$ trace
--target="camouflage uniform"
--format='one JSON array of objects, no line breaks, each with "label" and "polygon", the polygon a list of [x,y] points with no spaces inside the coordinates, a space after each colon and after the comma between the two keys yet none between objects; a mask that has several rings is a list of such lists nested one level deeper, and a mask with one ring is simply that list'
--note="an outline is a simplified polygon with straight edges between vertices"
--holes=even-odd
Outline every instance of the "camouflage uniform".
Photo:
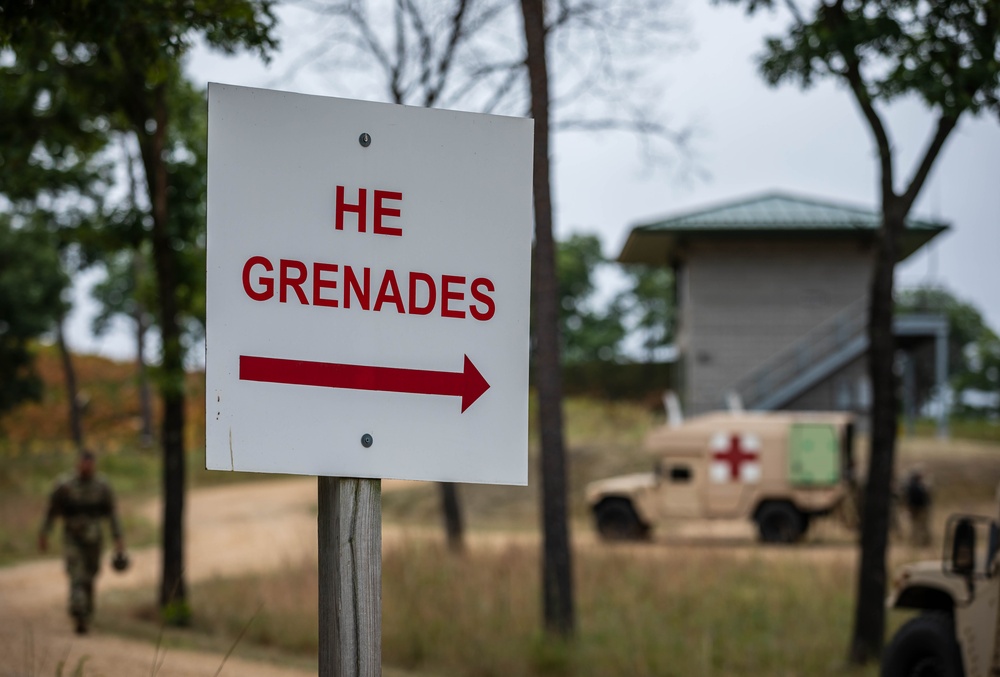
[{"label": "camouflage uniform", "polygon": [[42,530],[43,535],[47,534],[57,517],[63,518],[63,546],[66,569],[70,579],[69,614],[76,619],[78,630],[85,630],[94,612],[94,580],[99,571],[103,537],[101,519],[109,519],[112,535],[116,540],[121,538],[121,529],[115,505],[114,495],[108,482],[99,474],[88,479],[73,475],[58,481],[50,496],[49,504]]},{"label": "camouflage uniform", "polygon": [[932,500],[930,487],[921,473],[915,471],[910,473],[902,491],[902,497],[910,518],[911,534],[911,544],[915,547],[928,547],[932,541],[930,530],[930,511]]}]

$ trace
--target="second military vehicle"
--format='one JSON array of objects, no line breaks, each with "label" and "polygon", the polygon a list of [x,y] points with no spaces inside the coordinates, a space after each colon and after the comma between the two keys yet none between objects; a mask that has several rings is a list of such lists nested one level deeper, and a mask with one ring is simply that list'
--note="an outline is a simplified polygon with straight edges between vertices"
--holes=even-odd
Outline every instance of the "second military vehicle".
[{"label": "second military vehicle", "polygon": [[854,479],[853,439],[855,422],[851,414],[836,412],[717,412],[694,417],[676,425],[665,425],[651,432],[645,443],[646,450],[659,457],[653,471],[601,480],[588,485],[586,495],[600,534],[607,539],[638,539],[646,537],[659,522],[667,518],[746,518],[755,521],[761,540],[767,542],[792,543],[802,538],[815,518],[829,514],[853,497]]},{"label": "second military vehicle", "polygon": [[954,515],[948,521],[945,540],[945,556],[940,560],[914,563],[903,567],[895,577],[888,601],[889,608],[921,611],[921,613],[902,625],[883,654],[882,677],[990,677],[1000,674],[1000,623],[998,617],[1000,606],[1000,527],[996,520],[968,515]]}]

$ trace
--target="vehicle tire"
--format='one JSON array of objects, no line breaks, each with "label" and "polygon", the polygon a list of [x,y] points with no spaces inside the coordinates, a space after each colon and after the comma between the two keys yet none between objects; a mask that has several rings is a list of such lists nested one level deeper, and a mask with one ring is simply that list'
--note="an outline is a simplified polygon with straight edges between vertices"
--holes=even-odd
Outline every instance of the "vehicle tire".
[{"label": "vehicle tire", "polygon": [[618,499],[606,499],[593,508],[598,532],[604,540],[637,540],[645,538],[648,533],[648,527],[640,520],[631,503],[626,499],[616,498]]},{"label": "vehicle tire", "polygon": [[761,541],[768,543],[793,543],[799,540],[804,535],[807,524],[807,519],[799,510],[789,503],[783,502],[768,502],[760,507],[756,515],[756,520]]},{"label": "vehicle tire", "polygon": [[884,652],[881,667],[880,677],[964,677],[960,648],[955,638],[953,618],[948,614],[937,612],[923,614],[910,620],[900,628]]}]

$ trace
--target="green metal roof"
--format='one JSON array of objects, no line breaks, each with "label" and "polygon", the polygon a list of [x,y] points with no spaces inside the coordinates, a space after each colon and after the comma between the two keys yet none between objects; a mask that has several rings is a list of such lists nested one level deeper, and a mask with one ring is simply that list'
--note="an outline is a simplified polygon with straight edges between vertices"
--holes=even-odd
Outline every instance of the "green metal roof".
[{"label": "green metal roof", "polygon": [[[777,192],[772,192],[677,215],[661,220],[638,225],[633,228],[617,260],[628,263],[666,264],[680,256],[678,249],[687,241],[728,237],[784,239],[800,239],[819,236],[872,239],[881,223],[881,214],[874,210]],[[906,221],[907,229],[903,237],[901,258],[906,258],[935,236],[948,228],[947,224],[911,218]]]}]

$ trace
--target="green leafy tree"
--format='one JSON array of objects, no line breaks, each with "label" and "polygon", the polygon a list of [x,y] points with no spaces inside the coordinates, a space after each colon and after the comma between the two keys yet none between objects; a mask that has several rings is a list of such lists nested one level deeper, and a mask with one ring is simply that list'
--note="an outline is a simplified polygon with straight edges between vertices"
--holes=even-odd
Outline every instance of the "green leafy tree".
[{"label": "green leafy tree", "polygon": [[623,267],[629,282],[629,287],[619,296],[618,305],[622,310],[629,333],[639,337],[641,347],[646,352],[648,361],[654,361],[657,350],[671,345],[674,339],[676,320],[676,309],[673,271],[667,268],[636,264]]},{"label": "green leafy tree", "polygon": [[152,444],[153,437],[153,424],[152,401],[146,358],[146,338],[149,330],[155,322],[155,317],[147,309],[151,307],[153,282],[149,275],[148,254],[141,250],[133,250],[110,255],[105,261],[106,278],[92,288],[91,294],[101,307],[93,322],[92,328],[95,335],[99,336],[107,332],[116,316],[126,316],[132,321],[135,339],[137,372],[136,377],[140,400],[141,438],[144,445]]},{"label": "green leafy tree", "polygon": [[986,415],[1000,418],[1000,337],[988,327],[971,343],[966,346],[965,352],[971,368],[964,373],[957,375],[954,381],[956,391],[962,393],[977,391],[988,395],[987,402],[981,405],[971,404],[960,401],[956,411],[969,415]]},{"label": "green leafy tree", "polygon": [[556,259],[559,295],[560,324],[562,340],[562,358],[565,363],[614,360],[624,355],[626,338],[633,336],[651,361],[656,350],[671,344],[673,339],[675,304],[673,290],[673,273],[667,268],[639,265],[625,266],[626,287],[601,305],[598,301],[597,275],[602,267],[611,263],[604,257],[599,237],[588,234],[574,234],[557,243]]},{"label": "green leafy tree", "polygon": [[556,261],[558,281],[559,305],[559,315],[562,339],[562,358],[565,363],[584,362],[613,359],[620,354],[620,345],[626,334],[619,299],[612,299],[603,309],[597,306],[594,297],[596,290],[594,275],[607,261],[602,253],[600,240],[594,235],[575,234],[557,244]]},{"label": "green leafy tree", "polygon": [[[228,53],[245,47],[266,56],[276,45],[272,33],[275,21],[270,0],[187,0],[165,3],[155,0],[111,0],[94,4],[83,0],[58,0],[43,4],[27,2],[6,3],[0,15],[0,43],[4,49],[3,78],[13,75],[29,91],[22,99],[27,102],[66,100],[56,128],[93,130],[94,144],[111,130],[134,138],[139,150],[149,205],[149,237],[156,287],[157,313],[162,347],[158,386],[163,405],[161,436],[164,464],[163,558],[159,602],[168,620],[183,622],[188,615],[183,570],[184,440],[184,372],[183,301],[196,295],[185,281],[185,250],[193,244],[175,216],[186,209],[191,196],[180,193],[169,169],[178,149],[173,146],[174,130],[188,122],[176,95],[183,95],[180,61],[196,39]],[[27,124],[34,124],[35,109],[17,110]],[[27,170],[34,170],[32,153],[18,159]],[[71,156],[76,152],[71,145],[64,154]],[[78,143],[69,137],[66,144]]]},{"label": "green leafy tree", "polygon": [[[892,328],[894,266],[901,256],[900,237],[906,220],[950,134],[964,115],[1000,114],[1000,5],[994,0],[827,0],[802,6],[795,0],[784,0],[792,22],[786,34],[768,39],[760,68],[769,84],[791,81],[807,88],[820,78],[831,78],[845,85],[871,133],[877,155],[882,222],[876,242],[869,299],[869,374],[873,389],[871,456],[865,494],[856,608],[849,659],[857,665],[878,657],[884,642],[887,534],[896,443],[897,391],[893,369],[895,344]],[[936,124],[908,179],[900,180],[896,153],[882,106],[905,96],[917,97],[932,111]],[[746,6],[749,12],[777,5],[773,0],[729,0]]]},{"label": "green leafy tree", "polygon": [[68,285],[68,279],[62,269],[56,244],[49,232],[36,228],[14,228],[9,214],[0,214],[0,416],[27,400],[38,399],[41,394],[41,383],[34,368],[32,345],[39,336],[52,330],[66,309],[60,295]]},{"label": "green leafy tree", "polygon": [[[22,52],[16,59],[5,35],[0,31],[0,146],[0,208],[19,224],[30,223],[32,228],[51,233],[67,271],[75,272],[85,265],[74,239],[66,234],[86,225],[103,208],[100,197],[108,185],[110,164],[101,152],[108,139],[109,127],[105,124],[81,124],[75,114],[82,102],[72,85],[76,72],[71,68],[52,68],[53,63],[67,56],[63,53]],[[69,309],[68,304],[55,322],[53,329],[63,368],[71,434],[78,448],[83,448],[82,416],[77,395],[75,367],[63,333],[64,315]],[[6,12],[19,9],[5,7],[0,13],[0,21],[6,18]]]},{"label": "green leafy tree", "polygon": [[[101,305],[93,324],[94,332],[99,335],[105,332],[116,317],[128,317],[134,326],[144,439],[152,440],[151,409],[145,360],[145,337],[150,329],[158,328],[157,316],[149,310],[157,307],[156,281],[146,226],[150,218],[140,199],[147,196],[136,181],[133,150],[128,143],[121,143],[129,185],[127,202],[104,217],[97,225],[96,232],[76,235],[89,244],[89,256],[104,266],[106,277],[92,289],[92,296]],[[175,123],[170,127],[169,152],[166,159],[171,195],[178,197],[169,212],[170,231],[175,234],[174,244],[177,260],[178,285],[175,292],[184,345],[190,345],[205,333],[205,232],[207,193],[207,111],[204,104],[205,93],[182,77],[171,87],[170,98]]]},{"label": "green leafy tree", "polygon": [[[896,310],[897,314],[928,313],[943,314],[947,319],[949,328],[948,345],[948,374],[955,401],[954,413],[975,413],[975,407],[967,408],[962,404],[966,391],[980,391],[986,393],[1000,393],[1000,384],[996,370],[1000,353],[997,336],[985,323],[981,314],[974,306],[957,298],[945,289],[937,287],[922,287],[901,291],[896,298]],[[935,372],[935,359],[933,346],[929,345],[915,352],[917,406],[934,396]]]}]

